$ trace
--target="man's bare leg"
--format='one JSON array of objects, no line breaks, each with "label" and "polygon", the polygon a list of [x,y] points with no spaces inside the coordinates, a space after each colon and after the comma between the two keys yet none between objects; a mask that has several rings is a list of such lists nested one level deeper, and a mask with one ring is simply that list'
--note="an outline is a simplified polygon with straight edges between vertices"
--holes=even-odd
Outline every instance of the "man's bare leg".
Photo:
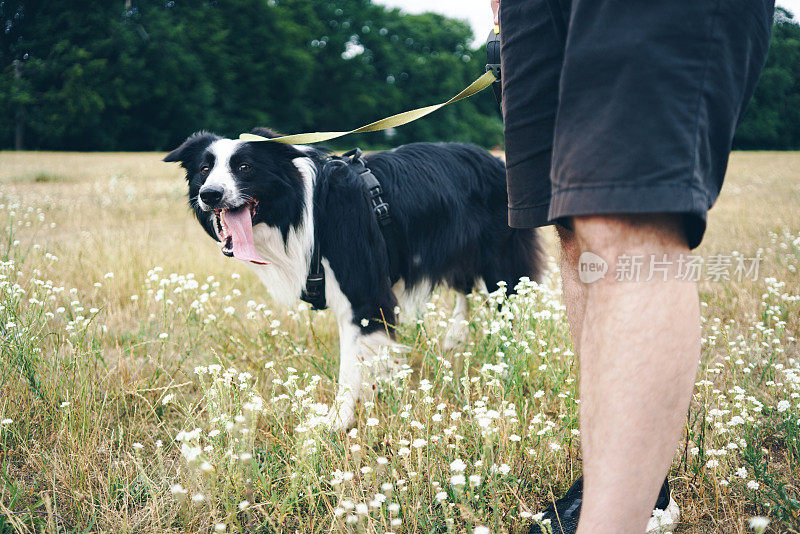
[{"label": "man's bare leg", "polygon": [[560,270],[562,285],[562,289],[573,346],[575,353],[579,355],[579,350],[585,307],[585,289],[578,276],[578,263],[581,250],[574,232],[561,225],[555,225],[560,244]]},{"label": "man's bare leg", "polygon": [[[597,253],[609,263],[609,269],[604,279],[584,286],[586,303],[580,343],[581,385],[581,421],[584,479],[584,495],[578,533],[641,534],[644,530],[678,442],[691,395],[699,356],[699,306],[695,283],[675,279],[676,258],[688,250],[679,217],[667,215],[576,217],[574,227],[580,250]],[[640,281],[615,281],[616,261],[621,254],[645,257]],[[661,260],[664,253],[673,264],[666,281],[658,274],[647,282],[650,254]]]}]

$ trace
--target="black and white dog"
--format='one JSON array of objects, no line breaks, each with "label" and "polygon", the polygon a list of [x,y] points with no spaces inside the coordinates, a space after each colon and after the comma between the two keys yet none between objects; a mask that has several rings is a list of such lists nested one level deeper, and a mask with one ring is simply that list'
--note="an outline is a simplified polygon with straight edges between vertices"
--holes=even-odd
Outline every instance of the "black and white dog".
[{"label": "black and white dog", "polygon": [[[507,199],[504,162],[473,145],[449,143],[416,143],[364,156],[364,162],[381,184],[394,224],[398,282],[391,285],[389,255],[360,176],[345,164],[333,164],[326,153],[309,146],[227,139],[200,131],[163,159],[168,162],[180,162],[188,180],[190,205],[208,235],[223,243],[222,252],[249,263],[277,302],[295,302],[304,290],[315,246],[319,247],[326,278],[325,296],[339,323],[340,357],[338,395],[328,420],[331,428],[344,429],[353,425],[356,402],[372,394],[374,383],[367,367],[394,347],[393,331],[398,303],[426,302],[435,286],[446,286],[456,290],[455,319],[444,342],[452,347],[466,334],[464,326],[468,308],[466,296],[481,282],[492,292],[502,280],[511,290],[522,276],[537,280],[541,271],[540,246],[534,229],[509,229],[506,221]],[[252,133],[271,138],[277,134],[260,127]]]}]

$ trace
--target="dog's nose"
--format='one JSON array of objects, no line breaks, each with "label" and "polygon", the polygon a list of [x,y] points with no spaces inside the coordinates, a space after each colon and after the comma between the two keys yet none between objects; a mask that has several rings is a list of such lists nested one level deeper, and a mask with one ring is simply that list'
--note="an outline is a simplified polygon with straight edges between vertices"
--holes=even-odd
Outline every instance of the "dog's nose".
[{"label": "dog's nose", "polygon": [[224,192],[221,186],[207,186],[202,188],[199,195],[202,202],[211,208],[215,208],[219,204],[223,197]]}]

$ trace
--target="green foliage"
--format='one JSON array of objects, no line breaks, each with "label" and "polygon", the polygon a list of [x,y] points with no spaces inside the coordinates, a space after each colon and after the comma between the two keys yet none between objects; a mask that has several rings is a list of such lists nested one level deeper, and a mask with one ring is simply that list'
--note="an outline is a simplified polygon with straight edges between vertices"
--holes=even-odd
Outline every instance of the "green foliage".
[{"label": "green foliage", "polygon": [[[372,4],[370,0],[315,1],[311,0],[127,0],[97,3],[84,2],[20,0],[15,2],[0,1],[0,20],[7,31],[0,35],[0,122],[11,125],[24,118],[26,148],[90,150],[162,150],[174,147],[195,130],[209,129],[229,137],[263,124],[285,132],[351,128],[389,114],[447,99],[483,72],[483,50],[470,50],[471,31],[465,23],[433,14],[407,15]],[[489,91],[420,123],[398,130],[395,139],[379,134],[346,140],[346,144],[384,144],[422,140],[465,140],[493,146],[502,142],[502,126],[497,107]],[[0,128],[0,147],[14,146],[14,128]]]},{"label": "green foliage", "polygon": [[[384,116],[449,98],[483,71],[485,50],[470,48],[471,30],[465,23],[434,14],[409,15],[372,4],[371,0],[116,0],[108,2],[78,2],[63,0],[0,0],[0,125],[24,124],[25,148],[88,150],[162,150],[173,148],[192,132],[206,128],[231,137],[258,125],[268,125],[285,133],[349,129]],[[769,54],[762,78],[733,143],[736,148],[800,148],[800,27],[788,12],[778,7]],[[438,112],[434,116],[398,129],[393,136],[369,134],[341,140],[341,146],[380,146],[420,140],[459,140],[490,146],[502,144],[502,123],[491,90]],[[14,146],[15,128],[0,128],[0,148]]]},{"label": "green foliage", "polygon": [[781,7],[777,8],[770,47],[764,69],[752,99],[734,138],[734,148],[743,149],[795,149],[800,147],[800,27],[794,19],[791,13]]}]

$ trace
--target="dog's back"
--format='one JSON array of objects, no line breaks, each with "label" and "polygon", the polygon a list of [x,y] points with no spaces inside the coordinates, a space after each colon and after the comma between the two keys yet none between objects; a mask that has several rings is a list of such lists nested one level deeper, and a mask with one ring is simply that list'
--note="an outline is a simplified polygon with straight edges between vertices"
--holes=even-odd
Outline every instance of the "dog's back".
[{"label": "dog's back", "polygon": [[507,222],[507,196],[504,163],[486,151],[473,145],[454,143],[414,143],[391,150],[367,155],[364,161],[381,183],[391,208],[398,235],[397,251],[400,256],[401,275],[407,287],[415,285],[424,279],[434,285],[440,282],[468,293],[480,277],[490,291],[496,289],[498,281],[505,281],[512,289],[521,276],[538,279],[541,273],[541,253],[534,229],[509,229]]}]

